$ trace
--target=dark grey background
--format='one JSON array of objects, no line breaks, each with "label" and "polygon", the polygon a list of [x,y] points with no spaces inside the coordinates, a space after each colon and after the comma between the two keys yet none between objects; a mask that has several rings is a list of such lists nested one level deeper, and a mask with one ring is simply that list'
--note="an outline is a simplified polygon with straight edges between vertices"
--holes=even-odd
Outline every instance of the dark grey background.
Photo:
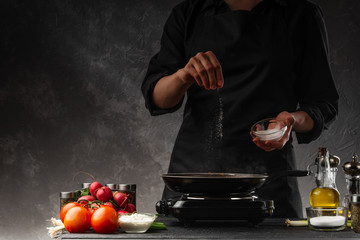
[{"label": "dark grey background", "polygon": [[[158,51],[163,25],[172,7],[181,0],[121,0],[101,1],[79,0],[20,1],[10,0],[0,2],[1,19],[0,92],[0,197],[0,239],[47,239],[45,228],[51,224],[46,220],[59,215],[59,192],[79,189],[81,183],[92,179],[84,175],[73,176],[80,170],[93,174],[100,183],[137,183],[138,211],[154,212],[154,204],[161,196],[163,185],[160,175],[167,171],[170,155],[182,116],[181,111],[170,115],[150,117],[145,107],[140,88],[150,57]],[[360,5],[358,0],[317,0],[324,10],[329,35],[331,63],[336,84],[340,94],[340,112],[337,122],[318,140],[308,145],[296,146],[298,168],[303,169],[314,160],[318,146],[327,146],[331,153],[338,155],[343,163],[350,160],[353,153],[359,150],[359,128],[360,112],[358,104],[360,99],[359,89],[360,39]],[[299,179],[304,208],[309,205],[308,194],[315,185],[311,177]],[[345,192],[344,174],[340,168],[337,180],[338,187],[342,197]]]}]

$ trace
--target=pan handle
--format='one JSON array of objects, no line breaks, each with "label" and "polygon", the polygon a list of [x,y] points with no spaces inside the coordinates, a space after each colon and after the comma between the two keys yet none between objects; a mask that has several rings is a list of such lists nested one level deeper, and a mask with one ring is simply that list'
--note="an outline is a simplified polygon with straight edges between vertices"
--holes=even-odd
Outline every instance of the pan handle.
[{"label": "pan handle", "polygon": [[282,177],[298,177],[309,176],[310,174],[311,173],[307,170],[283,170],[285,171],[281,171],[270,174],[267,182],[269,182]]},{"label": "pan handle", "polygon": [[310,171],[306,170],[289,170],[285,172],[289,173],[285,176],[295,177],[299,177],[308,176],[310,175]]}]

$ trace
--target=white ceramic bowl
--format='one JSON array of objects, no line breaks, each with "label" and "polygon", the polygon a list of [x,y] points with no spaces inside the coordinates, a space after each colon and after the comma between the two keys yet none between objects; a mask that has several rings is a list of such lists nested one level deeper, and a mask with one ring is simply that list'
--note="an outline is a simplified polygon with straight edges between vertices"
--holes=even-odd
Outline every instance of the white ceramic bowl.
[{"label": "white ceramic bowl", "polygon": [[147,231],[150,227],[156,218],[156,215],[151,213],[127,213],[129,214],[120,215],[119,218],[119,224],[121,229],[128,233],[143,233]]},{"label": "white ceramic bowl", "polygon": [[308,222],[308,225],[310,229],[318,231],[339,231],[344,230],[346,226],[348,213],[348,209],[343,207],[333,208],[317,208],[307,207],[306,210]]},{"label": "white ceramic bowl", "polygon": [[269,119],[264,119],[255,123],[251,128],[251,131],[254,136],[257,137],[262,141],[270,141],[268,140],[275,141],[279,141],[283,136],[287,128],[287,127],[284,121],[275,119],[276,118],[267,118]]}]

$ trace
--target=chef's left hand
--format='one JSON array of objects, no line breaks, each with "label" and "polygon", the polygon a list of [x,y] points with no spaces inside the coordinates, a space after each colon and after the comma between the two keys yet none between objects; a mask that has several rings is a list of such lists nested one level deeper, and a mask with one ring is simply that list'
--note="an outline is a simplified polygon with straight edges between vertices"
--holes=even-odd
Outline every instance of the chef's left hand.
[{"label": "chef's left hand", "polygon": [[287,129],[284,134],[282,138],[278,141],[272,141],[268,140],[266,141],[262,141],[257,137],[256,137],[250,133],[253,138],[253,142],[260,148],[268,152],[272,151],[276,149],[278,150],[282,149],[285,144],[287,143],[290,138],[291,133],[293,126],[295,122],[293,115],[286,111],[284,111],[277,115],[276,119],[281,120],[283,120],[286,124],[287,125]]}]

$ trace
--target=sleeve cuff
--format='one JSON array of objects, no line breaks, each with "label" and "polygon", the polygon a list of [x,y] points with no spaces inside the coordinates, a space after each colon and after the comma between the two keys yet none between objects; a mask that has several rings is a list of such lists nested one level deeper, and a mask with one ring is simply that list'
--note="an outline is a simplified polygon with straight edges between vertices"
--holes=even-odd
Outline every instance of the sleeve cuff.
[{"label": "sleeve cuff", "polygon": [[171,108],[167,109],[162,109],[157,107],[153,102],[152,96],[155,86],[159,80],[163,77],[168,75],[168,73],[158,73],[150,77],[143,87],[143,89],[148,89],[146,90],[148,91],[144,92],[145,101],[145,105],[146,107],[149,111],[152,116],[160,115],[174,112],[180,108],[182,104],[184,97],[181,99],[177,105]]},{"label": "sleeve cuff", "polygon": [[311,131],[304,133],[296,133],[296,136],[299,144],[308,143],[312,141],[317,139],[321,134],[324,128],[324,119],[322,114],[320,110],[316,107],[304,107],[299,109],[299,111],[303,111],[307,113],[312,119],[314,123],[313,129]]}]

